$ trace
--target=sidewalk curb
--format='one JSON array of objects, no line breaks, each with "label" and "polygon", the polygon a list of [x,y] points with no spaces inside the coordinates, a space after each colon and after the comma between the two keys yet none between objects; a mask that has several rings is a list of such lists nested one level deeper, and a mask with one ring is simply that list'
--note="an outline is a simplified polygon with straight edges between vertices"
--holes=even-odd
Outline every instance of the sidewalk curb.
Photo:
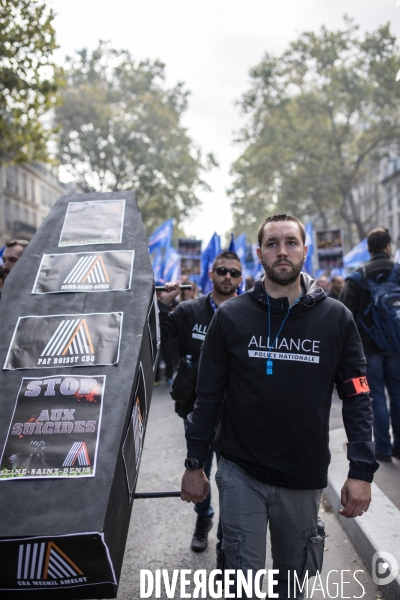
[{"label": "sidewalk curb", "polygon": [[[369,570],[371,570],[373,555],[380,550],[392,554],[399,562],[400,536],[400,511],[375,483],[372,483],[372,502],[369,510],[362,518],[348,519],[338,516],[339,522]],[[330,440],[331,462],[328,475],[328,485],[324,492],[336,514],[341,506],[340,501],[341,489],[347,477],[348,463],[346,452],[346,436],[344,428],[330,430]],[[381,587],[385,600],[400,600],[400,574],[398,574],[394,581]]]}]

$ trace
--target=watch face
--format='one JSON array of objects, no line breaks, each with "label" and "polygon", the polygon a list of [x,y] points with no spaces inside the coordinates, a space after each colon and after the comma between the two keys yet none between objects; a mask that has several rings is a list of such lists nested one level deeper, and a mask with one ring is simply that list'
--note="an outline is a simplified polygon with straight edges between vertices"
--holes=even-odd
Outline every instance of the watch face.
[{"label": "watch face", "polygon": [[198,460],[193,458],[189,458],[185,460],[185,467],[189,470],[194,470],[198,469],[200,465]]}]

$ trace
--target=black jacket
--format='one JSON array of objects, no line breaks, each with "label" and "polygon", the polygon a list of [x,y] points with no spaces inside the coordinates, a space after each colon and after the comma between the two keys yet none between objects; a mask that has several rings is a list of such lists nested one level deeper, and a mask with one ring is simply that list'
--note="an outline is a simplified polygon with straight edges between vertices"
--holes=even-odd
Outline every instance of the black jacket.
[{"label": "black jacket", "polygon": [[[169,307],[159,301],[161,333],[161,344],[173,338],[178,338],[179,357],[184,357],[191,354],[193,363],[197,362],[199,358],[202,345],[208,328],[214,315],[214,311],[210,304],[209,295],[198,298],[182,302],[177,306],[173,312],[169,312]],[[183,418],[193,411],[194,402],[189,402],[185,403],[177,402],[175,405],[176,412]]]},{"label": "black jacket", "polygon": [[[202,350],[197,390],[198,398],[187,429],[188,456],[204,461],[219,413],[220,421],[214,443],[225,457],[237,463],[251,475],[269,484],[295,489],[315,489],[327,486],[327,469],[330,461],[329,442],[329,417],[334,384],[365,374],[365,359],[359,335],[350,311],[339,302],[329,298],[306,274],[302,274],[302,283],[306,292],[298,305],[294,305],[272,352],[273,375],[266,375],[268,324],[268,308],[266,296],[261,280],[247,293],[225,302],[218,310],[209,328]],[[343,402],[343,418],[349,442],[350,477],[371,481],[377,467],[372,439],[372,411],[370,394],[362,393]],[[271,344],[279,330],[288,308],[287,298],[271,299]]]},{"label": "black jacket", "polygon": [[[352,279],[346,279],[345,287],[340,297],[341,302],[352,312],[360,334],[365,354],[376,353],[382,352],[364,329],[361,324],[358,324],[359,315],[364,313],[370,303],[370,292],[362,287]],[[365,264],[366,276],[375,281],[379,274],[383,274],[388,277],[393,267],[394,263],[384,251],[373,256],[370,261]],[[364,318],[368,327],[372,326],[372,318],[370,314],[366,314]]]}]

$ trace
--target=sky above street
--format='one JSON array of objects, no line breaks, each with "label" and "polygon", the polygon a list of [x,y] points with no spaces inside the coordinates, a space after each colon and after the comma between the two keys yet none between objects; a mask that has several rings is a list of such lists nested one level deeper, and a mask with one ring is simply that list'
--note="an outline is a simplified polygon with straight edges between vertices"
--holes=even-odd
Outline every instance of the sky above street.
[{"label": "sky above street", "polygon": [[229,231],[232,224],[230,204],[226,191],[231,181],[229,173],[230,167],[241,151],[241,147],[233,142],[236,133],[245,122],[236,103],[250,86],[249,70],[260,62],[265,52],[279,54],[303,31],[317,30],[324,24],[329,30],[342,28],[345,13],[356,20],[362,31],[372,31],[382,24],[390,22],[392,32],[400,39],[400,8],[394,10],[398,0],[167,0],[48,0],[56,14],[55,23],[59,48],[56,55],[60,64],[64,57],[84,47],[94,49],[100,40],[109,40],[115,48],[129,49],[136,60],[161,59],[166,65],[167,84],[170,88],[180,81],[191,92],[188,109],[182,121],[194,142],[200,146],[204,154],[213,152],[221,166],[206,175],[213,192],[201,192],[202,205],[184,225],[186,234],[203,240],[203,244],[207,244],[215,230],[220,236]]}]

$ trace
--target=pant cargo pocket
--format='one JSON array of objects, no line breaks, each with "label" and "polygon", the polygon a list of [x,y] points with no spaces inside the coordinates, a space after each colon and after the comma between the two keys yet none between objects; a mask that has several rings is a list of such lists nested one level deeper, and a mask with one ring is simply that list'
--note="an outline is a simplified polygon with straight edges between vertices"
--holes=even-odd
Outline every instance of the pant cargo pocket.
[{"label": "pant cargo pocket", "polygon": [[308,578],[315,576],[317,572],[321,573],[323,562],[325,539],[325,523],[318,517],[317,531],[315,535],[310,535],[307,542],[306,553],[306,560],[301,579],[303,579],[307,573]]},{"label": "pant cargo pocket", "polygon": [[222,550],[224,557],[224,568],[235,569],[241,569],[241,554],[240,549],[245,543],[245,534],[242,532],[237,532],[233,533],[225,533],[223,538],[222,545]]}]

